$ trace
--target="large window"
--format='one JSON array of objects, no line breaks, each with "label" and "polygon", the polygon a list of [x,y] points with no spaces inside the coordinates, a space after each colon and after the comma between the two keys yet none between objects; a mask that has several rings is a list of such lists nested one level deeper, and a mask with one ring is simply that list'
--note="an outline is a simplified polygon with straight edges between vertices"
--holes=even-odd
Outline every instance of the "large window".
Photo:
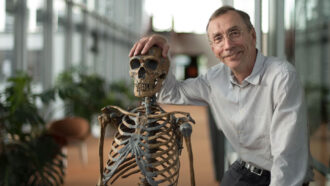
[{"label": "large window", "polygon": [[329,57],[330,45],[329,40],[330,32],[329,28],[330,24],[329,20],[330,18],[330,10],[323,7],[329,7],[329,1],[325,0],[314,1],[316,0],[310,0],[305,3],[301,1],[296,1],[295,32],[295,36],[296,36],[294,45],[295,59],[295,63],[299,71],[306,90],[307,101],[310,115],[310,121],[315,128],[320,124],[329,121],[330,110],[330,94],[329,90],[330,86],[330,55]]},{"label": "large window", "polygon": [[14,19],[15,21],[13,9],[10,9],[9,5],[6,5],[6,0],[0,0],[0,82],[1,82],[12,74],[12,69],[14,57],[13,51],[14,45]]},{"label": "large window", "polygon": [[104,78],[108,84],[116,80],[129,80],[128,53],[133,44],[143,33],[142,28],[146,19],[143,12],[143,0],[123,0],[119,1],[113,0],[75,0],[71,1],[63,0],[0,0],[0,90],[2,90],[4,85],[4,81],[18,71],[23,71],[32,77],[34,87],[33,91],[43,91],[53,87],[55,81],[60,73],[74,66],[84,67],[86,73],[91,74],[96,73]]}]

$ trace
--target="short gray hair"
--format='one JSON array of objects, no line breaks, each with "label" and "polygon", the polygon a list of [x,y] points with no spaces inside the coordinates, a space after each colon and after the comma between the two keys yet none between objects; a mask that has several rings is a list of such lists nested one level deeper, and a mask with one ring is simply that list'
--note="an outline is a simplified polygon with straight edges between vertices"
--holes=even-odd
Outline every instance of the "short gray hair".
[{"label": "short gray hair", "polygon": [[219,8],[213,13],[209,19],[208,23],[206,27],[206,31],[208,31],[208,27],[210,22],[211,21],[216,18],[228,12],[229,11],[234,11],[238,13],[241,17],[246,25],[248,29],[249,30],[253,29],[253,26],[250,20],[250,17],[246,12],[239,10],[236,9],[231,6],[223,6]]}]

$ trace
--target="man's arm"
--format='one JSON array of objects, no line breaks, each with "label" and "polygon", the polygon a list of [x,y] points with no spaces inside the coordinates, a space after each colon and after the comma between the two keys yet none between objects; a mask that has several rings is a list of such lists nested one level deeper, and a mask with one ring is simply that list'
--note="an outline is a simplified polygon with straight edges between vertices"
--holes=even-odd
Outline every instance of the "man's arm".
[{"label": "man's arm", "polygon": [[274,112],[270,130],[271,151],[273,158],[273,165],[271,169],[271,186],[302,186],[308,167],[309,149],[307,120],[304,102],[304,94],[295,71],[291,69],[286,72],[282,72],[282,74],[276,77],[279,78],[276,82],[274,87],[275,93],[275,110]]},{"label": "man's arm", "polygon": [[173,104],[199,105],[207,105],[210,95],[210,88],[204,75],[201,75],[196,78],[191,78],[184,81],[177,81],[171,70],[170,70],[162,88],[157,97],[158,97],[158,101],[162,103]]}]

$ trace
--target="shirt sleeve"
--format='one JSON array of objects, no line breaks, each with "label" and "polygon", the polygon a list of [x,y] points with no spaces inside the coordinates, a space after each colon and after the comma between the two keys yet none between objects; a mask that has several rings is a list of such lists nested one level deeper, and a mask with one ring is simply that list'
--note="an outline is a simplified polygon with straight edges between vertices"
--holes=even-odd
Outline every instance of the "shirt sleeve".
[{"label": "shirt sleeve", "polygon": [[158,102],[168,104],[175,104],[198,105],[207,105],[210,92],[210,88],[207,82],[205,75],[201,75],[195,78],[190,78],[186,80],[182,81],[177,81],[172,71],[170,71],[165,81],[161,90],[158,94]]},{"label": "shirt sleeve", "polygon": [[274,111],[270,129],[271,153],[273,157],[273,164],[271,170],[271,186],[302,186],[308,167],[309,150],[308,133],[306,110],[304,104],[304,94],[301,86],[295,71],[293,70],[283,73],[276,77],[274,87],[274,99],[275,109]]}]

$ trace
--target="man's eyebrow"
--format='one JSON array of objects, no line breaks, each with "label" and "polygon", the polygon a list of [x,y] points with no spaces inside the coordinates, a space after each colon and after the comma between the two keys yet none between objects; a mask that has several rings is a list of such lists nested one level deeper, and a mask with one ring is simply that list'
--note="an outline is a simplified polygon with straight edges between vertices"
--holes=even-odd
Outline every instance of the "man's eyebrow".
[{"label": "man's eyebrow", "polygon": [[213,39],[214,38],[218,36],[221,36],[222,34],[218,32],[213,34],[212,35]]},{"label": "man's eyebrow", "polygon": [[[225,32],[230,32],[234,30],[240,30],[240,27],[236,25],[231,27]],[[213,38],[219,36],[223,35],[222,34],[218,32],[217,33],[213,33],[212,36]]]},{"label": "man's eyebrow", "polygon": [[229,32],[235,30],[240,30],[240,27],[238,26],[234,26],[230,28],[226,31],[228,32],[229,30]]}]

